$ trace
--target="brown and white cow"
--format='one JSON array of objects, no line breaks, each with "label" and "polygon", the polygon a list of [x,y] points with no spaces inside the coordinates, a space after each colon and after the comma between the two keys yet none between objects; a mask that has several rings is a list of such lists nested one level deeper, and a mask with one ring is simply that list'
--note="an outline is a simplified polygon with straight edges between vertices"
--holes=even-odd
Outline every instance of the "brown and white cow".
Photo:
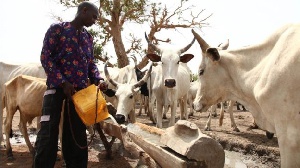
[{"label": "brown and white cow", "polygon": [[[193,106],[196,111],[205,111],[212,105],[218,102],[230,99],[237,100],[246,106],[252,114],[258,126],[262,129],[276,133],[279,145],[281,160],[281,168],[300,167],[300,111],[300,94],[298,93],[300,80],[300,24],[289,24],[282,27],[261,43],[233,50],[219,50],[215,48],[211,48],[194,30],[192,32],[200,45],[202,52],[202,61],[199,67],[199,76],[201,83],[195,100]],[[220,80],[225,82],[219,83]]]},{"label": "brown and white cow", "polygon": [[[20,75],[25,74],[23,75],[28,75],[41,78],[46,78],[46,75],[43,68],[40,63],[30,63],[16,64],[12,64],[4,62],[0,62],[0,95],[2,95],[4,83],[17,76]],[[2,142],[3,138],[2,128],[3,122],[3,113],[1,113],[0,116],[0,142]],[[2,104],[1,102],[0,104],[0,110],[2,110],[3,109]],[[39,123],[37,127],[39,128]]]}]

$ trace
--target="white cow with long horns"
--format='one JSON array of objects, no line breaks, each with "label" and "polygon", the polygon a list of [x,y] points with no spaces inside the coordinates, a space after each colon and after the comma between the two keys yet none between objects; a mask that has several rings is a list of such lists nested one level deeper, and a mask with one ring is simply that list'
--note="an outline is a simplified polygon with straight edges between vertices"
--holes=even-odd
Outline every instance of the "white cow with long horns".
[{"label": "white cow with long horns", "polygon": [[[279,145],[281,161],[281,168],[300,167],[300,108],[300,94],[298,93],[300,80],[300,24],[289,24],[282,27],[261,43],[233,50],[219,50],[212,48],[194,31],[192,32],[200,45],[202,53],[202,61],[199,67],[199,76],[201,83],[192,107],[197,111],[205,111],[212,105],[220,101],[231,99],[232,100],[237,100],[246,106],[252,114],[258,126],[262,129],[276,133]],[[226,82],[219,83],[220,80]]]},{"label": "white cow with long horns", "polygon": [[170,106],[171,110],[171,116],[169,126],[173,126],[175,123],[175,119],[177,104],[177,100],[181,98],[180,105],[181,112],[180,119],[187,119],[187,96],[190,84],[190,76],[189,69],[186,64],[189,61],[194,57],[192,54],[188,54],[180,55],[187,51],[191,47],[195,40],[195,37],[192,42],[185,47],[181,49],[167,48],[163,48],[155,45],[151,43],[145,32],[145,37],[149,45],[154,48],[154,50],[161,54],[160,55],[154,54],[147,54],[147,56],[151,61],[156,62],[161,62],[157,66],[155,72],[152,73],[155,74],[155,78],[151,76],[150,92],[154,95],[150,95],[152,100],[156,98],[156,107],[157,111],[156,118],[156,123],[157,127],[162,128],[162,120],[163,108]]},{"label": "white cow with long horns", "polygon": [[[135,112],[135,100],[139,91],[140,87],[145,83],[150,75],[152,69],[152,65],[150,67],[146,74],[141,80],[137,81],[137,79],[134,66],[133,68],[128,67],[128,66],[120,69],[119,73],[122,73],[123,75],[118,74],[117,79],[112,78],[109,73],[107,66],[107,62],[104,67],[104,71],[107,81],[109,81],[115,88],[115,94],[114,96],[116,101],[118,101],[113,104],[117,106],[117,112],[115,116],[116,121],[121,124],[127,121],[129,121],[128,118],[129,115],[130,122],[134,123],[136,121]],[[126,73],[124,74],[125,69],[127,69]]]}]

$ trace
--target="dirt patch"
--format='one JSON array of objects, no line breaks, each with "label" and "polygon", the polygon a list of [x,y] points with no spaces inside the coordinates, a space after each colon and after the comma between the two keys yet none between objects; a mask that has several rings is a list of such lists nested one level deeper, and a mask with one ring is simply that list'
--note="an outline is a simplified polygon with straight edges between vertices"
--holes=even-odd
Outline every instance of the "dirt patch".
[{"label": "dirt patch", "polygon": [[[194,113],[194,116],[190,117],[188,120],[196,124],[202,132],[210,136],[218,141],[222,145],[225,150],[238,152],[243,155],[244,159],[251,160],[251,162],[244,163],[249,167],[257,167],[257,165],[264,165],[261,167],[272,168],[280,167],[279,150],[276,134],[272,139],[268,139],[264,131],[257,129],[249,130],[249,126],[253,123],[253,118],[250,112],[245,112],[234,110],[234,118],[237,125],[241,132],[232,132],[229,114],[225,113],[223,125],[219,126],[218,117],[213,118],[211,122],[211,127],[212,131],[203,131],[209,114],[208,112],[200,113]],[[89,157],[88,168],[113,168],[120,167],[125,168],[136,167],[138,160],[129,156],[131,155],[125,152],[119,142],[114,145],[114,159],[110,160],[106,159],[105,155],[105,151],[98,135],[97,136],[92,144],[89,148]],[[6,158],[4,145],[2,142],[0,157],[0,168],[30,168],[32,164],[32,157],[28,150],[27,146],[24,144],[13,144],[12,148],[15,159],[14,161],[7,161]],[[152,126],[154,126],[144,112],[141,116],[137,116],[137,121]],[[19,123],[18,113],[16,113],[13,122],[13,130],[18,132],[18,121]],[[59,150],[58,155],[58,160],[55,165],[56,168],[62,167],[63,162],[61,159],[61,154]],[[167,125],[168,120],[164,120],[163,125]],[[179,112],[176,118],[179,119]]]}]

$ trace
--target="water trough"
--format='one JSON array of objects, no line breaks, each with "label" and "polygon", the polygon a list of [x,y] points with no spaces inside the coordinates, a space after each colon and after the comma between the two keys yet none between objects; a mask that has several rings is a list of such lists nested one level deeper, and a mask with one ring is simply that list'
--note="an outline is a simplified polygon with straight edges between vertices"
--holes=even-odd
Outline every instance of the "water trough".
[{"label": "water trough", "polygon": [[[225,158],[225,153],[221,145],[217,141],[202,133],[198,127],[195,124],[185,120],[180,120],[173,126],[166,129],[161,129],[140,123],[131,123],[127,125],[119,125],[114,123],[110,120],[101,121],[101,129],[107,134],[121,140],[126,150],[140,158],[143,163],[149,167],[161,167],[184,168],[192,168],[196,167],[199,168],[203,167],[220,168],[224,168]],[[106,151],[110,149],[106,147]]]}]

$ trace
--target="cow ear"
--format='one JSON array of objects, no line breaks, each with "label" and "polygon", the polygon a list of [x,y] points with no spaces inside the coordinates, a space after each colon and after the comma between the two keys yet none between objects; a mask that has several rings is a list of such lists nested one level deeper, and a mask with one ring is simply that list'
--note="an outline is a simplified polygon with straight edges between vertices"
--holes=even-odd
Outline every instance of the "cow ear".
[{"label": "cow ear", "polygon": [[108,89],[105,91],[102,92],[108,96],[108,97],[112,97],[115,96],[116,91],[112,89]]},{"label": "cow ear", "polygon": [[219,61],[220,60],[220,56],[218,50],[215,48],[208,48],[206,51],[208,57],[212,59],[214,61]]},{"label": "cow ear", "polygon": [[182,56],[180,56],[180,62],[186,63],[190,61],[194,56],[193,54],[185,54]]},{"label": "cow ear", "polygon": [[157,62],[161,61],[161,57],[156,54],[148,54],[146,55],[151,61],[156,62]]}]

